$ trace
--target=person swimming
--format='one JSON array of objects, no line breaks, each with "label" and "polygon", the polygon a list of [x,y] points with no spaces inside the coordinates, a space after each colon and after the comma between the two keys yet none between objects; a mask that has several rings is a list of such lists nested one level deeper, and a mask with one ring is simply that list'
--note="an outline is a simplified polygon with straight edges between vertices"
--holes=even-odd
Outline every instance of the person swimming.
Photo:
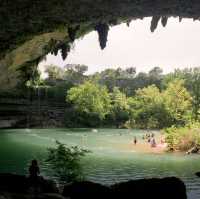
[{"label": "person swimming", "polygon": [[137,139],[135,135],[133,142],[136,146],[137,143]]},{"label": "person swimming", "polygon": [[155,138],[151,138],[151,139],[150,143],[151,147],[156,147],[156,143]]},{"label": "person swimming", "polygon": [[99,131],[96,129],[92,129],[92,132],[97,133]]}]

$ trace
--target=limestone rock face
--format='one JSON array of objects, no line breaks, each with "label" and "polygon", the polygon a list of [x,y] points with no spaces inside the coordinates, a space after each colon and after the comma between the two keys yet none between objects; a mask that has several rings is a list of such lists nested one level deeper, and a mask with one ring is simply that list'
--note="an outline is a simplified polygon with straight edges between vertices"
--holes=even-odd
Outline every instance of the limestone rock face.
[{"label": "limestone rock face", "polygon": [[26,70],[27,76],[31,74],[34,69],[37,65],[40,60],[40,58],[44,58],[46,54],[48,51],[48,47],[54,40],[54,43],[58,43],[64,40],[67,36],[66,32],[62,31],[54,31],[56,32],[47,33],[40,35],[34,37],[34,38],[8,53],[6,55],[1,61],[0,59],[0,81],[1,89],[5,90],[14,88],[20,83],[22,75],[23,70]]},{"label": "limestone rock face", "polygon": [[154,32],[160,19],[163,26],[165,27],[167,23],[167,19],[171,16],[179,17],[180,21],[183,18],[192,18],[199,21],[200,15],[200,1],[178,0],[161,0],[157,1],[153,0],[98,0],[61,0],[57,1],[53,0],[5,0],[1,0],[0,14],[0,82],[1,87],[7,89],[16,87],[19,83],[23,83],[22,76],[22,71],[25,71],[25,75],[27,79],[31,78],[32,72],[40,60],[44,58],[47,53],[52,52],[57,54],[58,50],[61,50],[63,58],[66,58],[71,44],[74,40],[95,29],[98,31],[100,38],[100,45],[102,49],[106,46],[107,37],[109,26],[117,25],[123,22],[129,24],[131,20],[139,19],[152,16],[151,31]]},{"label": "limestone rock face", "polygon": [[12,50],[26,41],[31,39],[34,36],[49,32],[55,31],[57,28],[67,26],[68,30],[71,29],[77,30],[75,29],[82,23],[98,24],[99,23],[108,23],[122,19],[141,18],[149,16],[172,16],[189,17],[197,19],[200,15],[200,5],[199,1],[177,0],[162,0],[158,1],[152,0],[140,0],[142,1],[134,0],[99,0],[95,1],[91,0],[77,0],[73,1],[69,0],[60,0],[56,2],[53,0],[48,1],[44,0],[37,1],[33,0],[2,0],[0,10],[0,42],[1,50],[0,55],[3,56],[7,52]]}]

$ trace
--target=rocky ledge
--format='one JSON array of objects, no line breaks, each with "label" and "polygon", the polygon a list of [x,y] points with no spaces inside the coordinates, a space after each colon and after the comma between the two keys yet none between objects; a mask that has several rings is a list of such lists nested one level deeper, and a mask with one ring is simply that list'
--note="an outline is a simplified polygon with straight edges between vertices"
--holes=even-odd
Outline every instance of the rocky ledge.
[{"label": "rocky ledge", "polygon": [[58,199],[63,199],[67,198],[76,199],[82,198],[86,199],[107,198],[128,198],[141,199],[146,198],[151,199],[186,199],[186,188],[184,184],[180,179],[173,177],[164,178],[160,179],[156,178],[151,179],[131,180],[127,182],[121,182],[108,187],[97,183],[87,181],[77,182],[65,185],[61,192],[55,182],[45,179],[41,178],[37,195],[33,190],[29,183],[29,179],[25,176],[18,175],[14,174],[0,174],[0,199]]}]

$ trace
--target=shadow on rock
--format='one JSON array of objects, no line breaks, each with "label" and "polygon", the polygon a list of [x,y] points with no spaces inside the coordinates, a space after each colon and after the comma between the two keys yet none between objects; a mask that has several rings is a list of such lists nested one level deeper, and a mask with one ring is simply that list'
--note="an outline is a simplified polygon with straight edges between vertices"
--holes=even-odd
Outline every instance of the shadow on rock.
[{"label": "shadow on rock", "polygon": [[186,192],[186,188],[184,184],[180,179],[173,177],[168,177],[170,178],[156,179],[155,178],[151,179],[133,180],[112,185],[112,186],[108,187],[95,183],[85,181],[81,182],[73,183],[64,187],[63,195],[72,198],[70,199],[89,198],[118,198],[123,199],[127,198],[140,199],[146,198],[151,199],[187,199]]},{"label": "shadow on rock", "polygon": [[63,192],[63,196],[68,197],[69,197],[72,199],[85,198],[89,199],[104,198],[111,198],[110,196],[111,191],[109,187],[104,186],[100,184],[87,181],[82,181],[84,182],[77,182],[67,185],[65,185]]},{"label": "shadow on rock", "polygon": [[145,179],[125,182],[113,185],[111,188],[113,195],[116,198],[124,198],[129,195],[130,196],[135,199],[135,198],[139,199],[143,198],[154,199],[185,199],[187,198],[186,193],[186,188],[183,182],[177,178],[173,177],[168,177],[170,178],[156,179]]},{"label": "shadow on rock", "polygon": [[[0,174],[0,191],[4,191],[12,193],[26,193],[30,191],[31,190],[31,186],[29,178],[25,176],[21,175],[5,173],[4,174]],[[40,193],[58,193],[59,191],[59,190],[55,182],[51,180],[44,179],[41,176],[38,182],[38,188]]]},{"label": "shadow on rock", "polygon": [[62,196],[58,194],[59,190],[54,181],[47,180],[41,177],[39,185],[40,190],[37,194],[29,192],[30,187],[29,180],[26,176],[24,176],[13,174],[0,174],[0,198],[19,199],[28,199],[32,198],[37,199],[64,199],[65,197],[73,199],[80,199],[84,198],[89,199],[115,198],[126,199],[126,198],[141,199],[145,198],[152,199],[186,199],[186,188],[184,184],[179,178],[171,177],[160,179],[155,178],[151,179],[131,180],[127,182],[123,182],[115,184],[109,187],[100,184],[87,181],[77,182],[65,185],[64,187]]}]

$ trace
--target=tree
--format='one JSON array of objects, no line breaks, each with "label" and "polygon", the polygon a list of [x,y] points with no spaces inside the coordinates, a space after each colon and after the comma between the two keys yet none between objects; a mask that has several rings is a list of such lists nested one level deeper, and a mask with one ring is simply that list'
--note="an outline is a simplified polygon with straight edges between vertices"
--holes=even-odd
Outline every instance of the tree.
[{"label": "tree", "polygon": [[88,66],[84,65],[75,64],[75,65],[70,64],[63,67],[65,68],[64,75],[63,79],[68,82],[70,82],[70,83],[75,85],[83,83],[86,78],[87,77],[83,74],[88,70]]},{"label": "tree", "polygon": [[64,144],[60,143],[61,142],[56,141],[56,148],[51,147],[51,148],[48,149],[48,157],[46,161],[48,162],[55,173],[55,175],[59,177],[62,180],[66,182],[73,182],[78,180],[78,181],[83,179],[83,175],[82,168],[80,162],[81,158],[86,155],[89,151],[87,150],[82,149],[76,146],[68,147]]},{"label": "tree", "polygon": [[195,120],[199,120],[200,100],[200,68],[186,68],[182,70],[176,68],[175,72],[171,73],[166,75],[163,81],[163,87],[166,88],[169,82],[173,81],[176,79],[184,80],[184,85],[187,89],[190,94],[191,94],[192,98],[192,107],[193,117]]},{"label": "tree", "polygon": [[135,84],[133,83],[134,77],[135,79],[136,69],[133,67],[131,67],[124,70],[120,68],[114,69],[107,69],[99,73],[96,73],[90,77],[91,79],[96,81],[100,84],[102,85],[106,85],[110,92],[115,88],[113,87],[118,87],[121,91],[125,92],[126,95],[131,95],[132,91],[133,92]]},{"label": "tree", "polygon": [[162,72],[163,74],[163,70],[159,67],[155,67],[149,71],[148,76],[149,85],[154,84],[160,89],[161,89],[161,84],[163,77]]},{"label": "tree", "polygon": [[58,66],[54,65],[48,65],[44,67],[46,68],[45,72],[48,73],[48,78],[51,80],[63,79],[63,76],[64,70]]},{"label": "tree", "polygon": [[[200,70],[199,68],[195,68],[194,70],[193,68],[193,73],[192,73],[190,81],[185,80],[187,81],[186,86],[191,90],[189,90],[192,96],[192,106],[194,118],[195,120],[199,120],[200,118],[199,119],[200,111],[199,113],[200,109]],[[189,87],[190,85],[190,89]]]},{"label": "tree", "polygon": [[131,97],[129,98],[129,102],[131,114],[131,120],[133,124],[135,127],[140,128],[162,128],[169,125],[169,116],[165,108],[162,95],[159,90],[155,85],[152,85],[145,88],[136,90],[136,93],[135,97]]},{"label": "tree", "polygon": [[160,67],[155,67],[149,71],[149,75],[153,77],[157,78],[162,75],[163,71]]},{"label": "tree", "polygon": [[112,102],[112,116],[114,120],[114,123],[118,126],[122,126],[129,118],[129,108],[128,101],[126,95],[119,90],[120,89],[116,87],[113,89],[113,93],[111,94]]},{"label": "tree", "polygon": [[127,74],[127,78],[134,78],[136,73],[136,68],[134,67],[130,67],[125,70]]},{"label": "tree", "polygon": [[108,91],[112,91],[114,87],[115,87],[117,83],[116,83],[119,76],[120,75],[118,70],[112,69],[107,69],[103,71],[99,74],[99,73],[94,74],[97,76],[98,74],[98,83],[102,85],[104,85],[110,90]]},{"label": "tree", "polygon": [[110,96],[106,87],[90,82],[85,82],[85,83],[72,88],[67,92],[67,96],[66,100],[72,101],[71,102],[77,112],[84,115],[85,119],[91,125],[96,121],[93,120],[98,120],[102,121],[110,112],[111,106],[111,100]]},{"label": "tree", "polygon": [[175,80],[169,83],[167,88],[163,93],[164,101],[166,108],[170,114],[173,119],[173,123],[177,125],[181,125],[185,124],[189,117],[191,113],[191,105],[192,99],[189,93],[184,86],[184,80],[175,79]]}]

